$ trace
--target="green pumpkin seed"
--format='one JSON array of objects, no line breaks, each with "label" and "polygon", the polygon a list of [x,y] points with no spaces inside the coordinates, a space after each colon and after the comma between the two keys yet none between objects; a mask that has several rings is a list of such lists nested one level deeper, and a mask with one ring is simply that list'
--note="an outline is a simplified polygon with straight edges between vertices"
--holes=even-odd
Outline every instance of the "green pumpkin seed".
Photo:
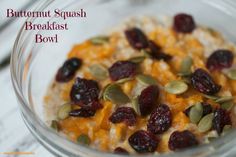
[{"label": "green pumpkin seed", "polygon": [[198,125],[198,129],[200,132],[204,132],[208,131],[212,128],[212,124],[213,118],[214,117],[213,113],[209,113],[211,114],[208,114],[201,119]]},{"label": "green pumpkin seed", "polygon": [[226,97],[221,97],[215,100],[216,103],[222,103],[233,100],[234,97],[230,96],[224,96]]},{"label": "green pumpkin seed", "polygon": [[220,98],[217,96],[207,95],[203,95],[204,97],[210,99],[214,101]]},{"label": "green pumpkin seed", "polygon": [[122,79],[121,79],[115,82],[115,83],[120,84],[133,80],[133,78],[124,78]]},{"label": "green pumpkin seed", "polygon": [[62,107],[61,105],[58,111],[57,115],[60,120],[66,119],[69,115],[69,113],[72,109],[71,104],[69,103],[65,103],[67,104],[63,104]]},{"label": "green pumpkin seed", "polygon": [[106,43],[109,42],[109,37],[105,36],[96,36],[98,37],[91,38],[90,41],[92,44],[97,45],[101,45]]},{"label": "green pumpkin seed", "polygon": [[188,86],[184,81],[179,80],[175,80],[173,81],[172,81],[168,83],[165,85],[165,89],[168,93],[175,94],[181,94],[185,92],[186,90],[187,92]]},{"label": "green pumpkin seed", "polygon": [[179,74],[181,76],[189,76],[191,73],[191,69],[193,62],[192,58],[189,56],[188,56],[184,58],[181,64]]},{"label": "green pumpkin seed", "polygon": [[144,85],[156,85],[157,83],[156,78],[155,80],[152,76],[141,74],[136,77],[137,81]]},{"label": "green pumpkin seed", "polygon": [[138,57],[133,57],[128,60],[132,62],[134,63],[138,63],[136,64],[142,63],[145,59],[147,57],[143,56],[136,56]]},{"label": "green pumpkin seed", "polygon": [[94,64],[93,66],[92,64],[89,68],[89,70],[92,76],[97,79],[100,80],[105,80],[108,76],[108,72],[106,68],[99,64]]},{"label": "green pumpkin seed", "polygon": [[225,102],[221,104],[221,108],[226,110],[229,111],[231,110],[234,105],[234,102],[232,101],[227,101],[229,102]]},{"label": "green pumpkin seed", "polygon": [[131,100],[132,104],[132,106],[135,111],[138,115],[141,115],[140,111],[140,107],[138,101],[138,97],[136,97]]},{"label": "green pumpkin seed", "polygon": [[217,132],[214,130],[212,131],[210,131],[206,136],[205,143],[209,143],[214,140],[218,138],[219,137]]},{"label": "green pumpkin seed", "polygon": [[143,49],[142,48],[141,53],[143,53],[143,55],[147,58],[151,58],[150,52],[147,50]]},{"label": "green pumpkin seed", "polygon": [[189,113],[189,117],[191,122],[197,124],[200,120],[202,117],[203,112],[203,108],[201,103],[198,103],[192,107],[191,108]]},{"label": "green pumpkin seed", "polygon": [[77,139],[77,142],[84,145],[89,145],[90,143],[91,142],[89,137],[85,134],[81,134]]},{"label": "green pumpkin seed", "polygon": [[108,86],[107,87],[104,92],[104,95],[103,96],[105,100],[109,100],[115,104],[119,105],[128,103],[129,101],[130,103],[130,100],[128,96],[123,92],[119,85],[115,84],[111,84]]},{"label": "green pumpkin seed", "polygon": [[56,120],[52,120],[51,125],[51,129],[52,127],[55,131],[59,131],[59,125],[57,121]]},{"label": "green pumpkin seed", "polygon": [[235,80],[236,80],[236,69],[232,69],[228,71],[227,72],[226,74],[230,79]]},{"label": "green pumpkin seed", "polygon": [[232,129],[232,126],[230,125],[226,125],[223,127],[222,136],[224,136],[229,133]]}]

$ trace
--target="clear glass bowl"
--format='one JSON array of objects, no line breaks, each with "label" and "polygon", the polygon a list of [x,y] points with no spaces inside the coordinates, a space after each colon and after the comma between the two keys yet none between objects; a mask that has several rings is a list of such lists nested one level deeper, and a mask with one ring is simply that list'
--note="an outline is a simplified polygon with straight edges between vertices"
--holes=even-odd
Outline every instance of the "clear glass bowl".
[{"label": "clear glass bowl", "polygon": [[[236,43],[236,4],[234,0],[216,0],[212,1],[208,0],[122,0],[66,0],[68,1],[60,0],[55,1],[51,0],[37,6],[37,10],[49,10],[53,11],[56,8],[70,10],[78,10],[82,8],[87,12],[87,18],[75,19],[71,18],[64,20],[57,18],[30,18],[27,20],[36,23],[46,23],[48,20],[63,23],[67,22],[69,26],[69,31],[26,31],[22,28],[15,42],[14,49],[11,60],[11,70],[12,80],[21,110],[23,119],[29,129],[42,145],[57,156],[104,157],[121,156],[123,155],[115,155],[110,153],[100,152],[69,141],[65,138],[57,134],[51,129],[46,126],[43,112],[43,97],[49,84],[58,68],[64,61],[67,54],[74,44],[78,43],[111,27],[119,23],[126,17],[136,15],[150,15],[154,16],[163,15],[167,15],[171,16],[180,12],[185,12],[193,15],[197,23],[211,27],[223,33],[226,38]],[[236,132],[234,131],[226,136],[217,140],[210,144],[200,146],[196,148],[190,149],[180,152],[162,155],[167,156],[175,157],[179,156],[183,157],[198,156],[204,157],[229,155],[236,154],[233,150],[236,142]],[[36,32],[48,36],[58,33],[59,43],[36,44],[34,40]],[[153,155],[144,155],[148,157]]]}]

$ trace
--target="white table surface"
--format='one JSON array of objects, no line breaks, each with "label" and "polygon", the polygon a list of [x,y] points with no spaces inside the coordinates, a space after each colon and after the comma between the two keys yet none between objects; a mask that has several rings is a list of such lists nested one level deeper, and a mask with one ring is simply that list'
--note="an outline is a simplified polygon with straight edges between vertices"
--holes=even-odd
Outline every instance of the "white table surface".
[{"label": "white table surface", "polygon": [[[35,138],[34,138],[26,127],[23,121],[21,116],[11,82],[10,75],[10,68],[8,65],[6,68],[0,71],[0,107],[1,105],[0,114],[0,157],[31,157],[29,156],[36,157],[53,157],[53,155],[48,152],[44,147],[39,144]],[[17,33],[20,28],[20,22],[16,25],[9,25],[7,29],[3,32],[0,32],[0,61],[12,50],[13,44]],[[10,8],[15,9],[20,8],[26,4],[29,0],[0,0],[0,27],[5,21],[9,20],[6,17],[6,9]],[[4,155],[5,152],[32,152],[32,155]]]}]

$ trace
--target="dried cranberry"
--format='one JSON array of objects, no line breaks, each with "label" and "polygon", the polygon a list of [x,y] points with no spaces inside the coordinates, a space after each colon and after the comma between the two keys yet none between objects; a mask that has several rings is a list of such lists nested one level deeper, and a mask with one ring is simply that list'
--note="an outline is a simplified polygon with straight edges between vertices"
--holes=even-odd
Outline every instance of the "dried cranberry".
[{"label": "dried cranberry", "polygon": [[148,121],[147,128],[147,130],[155,134],[160,134],[166,131],[170,128],[172,119],[171,112],[168,106],[164,104],[161,104],[151,113],[150,118]]},{"label": "dried cranberry", "polygon": [[69,114],[70,116],[75,117],[90,117],[94,116],[96,111],[91,109],[83,108],[79,108],[81,109],[72,110]]},{"label": "dried cranberry", "polygon": [[198,145],[199,143],[196,138],[194,134],[193,134],[189,131],[187,130],[183,130],[185,131],[176,131],[172,133],[169,139],[168,145],[170,150],[174,150],[173,151],[182,149]]},{"label": "dried cranberry", "polygon": [[219,70],[219,71],[225,68],[230,68],[232,66],[233,60],[234,57],[232,52],[228,50],[223,50],[224,49],[220,50],[217,50],[211,54],[207,60],[206,67],[207,65],[207,67],[210,71]]},{"label": "dried cranberry", "polygon": [[220,109],[216,109],[214,113],[213,125],[213,129],[217,131],[217,132],[219,135],[222,131],[224,126],[226,125],[230,125],[232,124],[231,119],[229,114],[226,110],[219,108]]},{"label": "dried cranberry", "polygon": [[153,41],[149,41],[148,44],[149,42],[150,53],[151,57],[155,59],[160,60],[168,61],[172,59],[172,56],[168,54],[166,54],[162,51],[161,47],[160,47]]},{"label": "dried cranberry", "polygon": [[[202,104],[203,110],[203,116],[207,115],[208,114],[213,112],[212,106],[209,104],[204,102],[200,103]],[[187,108],[184,112],[186,116],[189,116],[190,109],[193,107],[191,106]]]},{"label": "dried cranberry", "polygon": [[76,72],[80,67],[82,64],[82,63],[81,59],[75,58],[71,58],[67,60],[62,66],[63,67],[60,67],[56,75],[56,81],[59,82],[67,82],[71,80],[74,76]]},{"label": "dried cranberry", "polygon": [[123,148],[119,147],[117,147],[114,151],[115,154],[121,154],[128,155],[129,154],[128,151]]},{"label": "dried cranberry", "polygon": [[147,37],[146,36],[140,29],[136,28],[132,28],[130,29],[129,29],[125,31],[125,35],[130,45],[135,49],[136,49],[140,50],[148,47]]},{"label": "dried cranberry", "polygon": [[137,131],[130,136],[128,140],[130,145],[136,152],[141,153],[145,153],[154,152],[156,149],[158,145],[159,141],[159,139],[154,135],[153,134],[143,130],[138,130],[140,131]]},{"label": "dried cranberry", "polygon": [[99,87],[97,82],[93,80],[89,80],[81,78],[77,77],[79,78],[76,78],[75,82],[72,87],[70,93],[70,95],[71,101],[75,103],[80,105],[80,106],[85,108],[86,107],[92,107],[99,106],[98,100],[99,92]]},{"label": "dried cranberry", "polygon": [[181,14],[177,14],[174,18],[174,25],[173,27],[176,32],[185,33],[190,33],[194,30],[196,26],[194,20],[192,16],[184,13],[179,13]]},{"label": "dried cranberry", "polygon": [[133,126],[136,122],[136,114],[133,108],[129,107],[121,107],[117,108],[115,112],[110,116],[109,120],[113,123],[119,123],[124,122],[129,126]]},{"label": "dried cranberry", "polygon": [[137,64],[130,61],[119,61],[115,63],[108,69],[111,80],[116,81],[120,79],[131,77],[135,76],[137,71]]},{"label": "dried cranberry", "polygon": [[159,96],[159,91],[158,87],[154,85],[151,85],[147,87],[141,92],[141,94],[138,99],[138,102],[140,106],[140,111],[142,116],[145,116],[151,113],[151,112],[155,106],[156,104],[156,102]]},{"label": "dried cranberry", "polygon": [[209,104],[204,102],[202,103],[203,109],[203,116],[207,115],[208,114],[213,112],[212,106]]},{"label": "dried cranberry", "polygon": [[202,93],[209,95],[213,95],[217,93],[218,93],[221,88],[221,86],[217,85],[212,78],[205,70],[201,69],[198,69],[192,74],[191,79],[191,83],[196,90]]}]

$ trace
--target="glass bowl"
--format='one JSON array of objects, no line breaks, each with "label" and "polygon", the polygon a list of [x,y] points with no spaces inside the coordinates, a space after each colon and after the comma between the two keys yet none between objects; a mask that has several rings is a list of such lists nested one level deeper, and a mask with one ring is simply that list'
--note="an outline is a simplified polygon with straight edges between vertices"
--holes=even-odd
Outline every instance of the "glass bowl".
[{"label": "glass bowl", "polygon": [[[54,21],[60,23],[67,23],[70,29],[66,31],[39,31],[37,30],[27,31],[22,28],[15,42],[14,49],[11,60],[11,70],[12,80],[17,98],[19,103],[23,119],[28,128],[41,144],[51,152],[57,156],[68,156],[73,157],[77,156],[84,157],[108,157],[123,156],[104,152],[100,152],[96,150],[71,142],[64,137],[57,134],[45,124],[45,120],[43,115],[43,98],[48,86],[55,74],[58,68],[64,61],[67,54],[74,44],[78,43],[118,24],[125,18],[135,15],[150,15],[154,16],[163,15],[167,15],[172,16],[177,13],[181,12],[185,12],[193,15],[197,23],[211,27],[219,31],[224,34],[226,38],[236,43],[236,3],[232,0],[216,0],[212,1],[208,0],[128,0],[66,0],[68,1],[60,0],[55,1],[51,0],[40,4],[37,8],[38,11],[54,10],[55,8],[74,11],[79,10],[82,8],[87,12],[87,18],[69,18],[65,20],[53,17],[49,18],[30,18],[26,20],[36,23],[45,23],[48,21]],[[229,155],[236,154],[233,150],[236,142],[236,132],[232,131],[229,135],[216,140],[211,143],[183,151],[174,153],[160,155],[160,156],[173,157],[181,156],[182,157],[199,156],[204,157]],[[35,43],[34,41],[36,32],[37,33],[47,36],[58,34],[58,43]],[[153,155],[139,155],[140,157],[145,156],[155,156]]]}]

